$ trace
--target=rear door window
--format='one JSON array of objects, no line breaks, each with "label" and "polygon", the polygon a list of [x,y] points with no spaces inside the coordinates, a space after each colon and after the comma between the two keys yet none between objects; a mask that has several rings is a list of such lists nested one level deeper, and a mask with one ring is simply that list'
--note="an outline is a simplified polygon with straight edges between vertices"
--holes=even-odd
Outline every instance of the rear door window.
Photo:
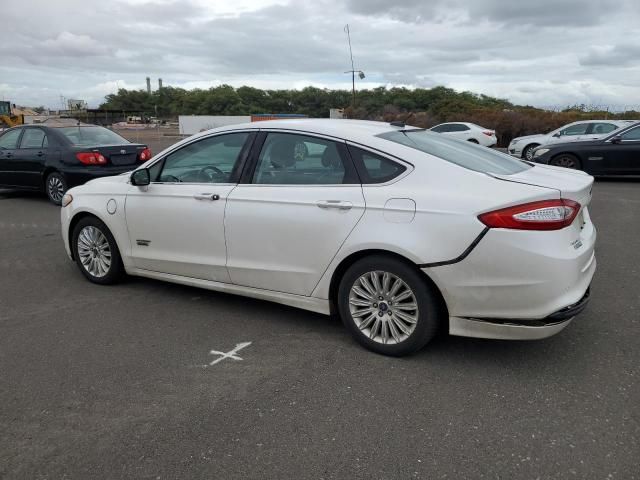
[{"label": "rear door window", "polygon": [[43,148],[46,138],[44,131],[38,128],[26,128],[20,143],[20,148],[25,149],[39,149]]}]

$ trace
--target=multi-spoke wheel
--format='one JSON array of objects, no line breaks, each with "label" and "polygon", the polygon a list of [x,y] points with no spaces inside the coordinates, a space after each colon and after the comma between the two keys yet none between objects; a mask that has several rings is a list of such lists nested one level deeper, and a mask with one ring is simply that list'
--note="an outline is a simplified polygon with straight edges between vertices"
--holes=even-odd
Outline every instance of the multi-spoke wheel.
[{"label": "multi-spoke wheel", "polygon": [[72,247],[74,251],[74,257],[82,273],[92,282],[103,284],[113,283],[121,276],[123,269],[119,252],[115,240],[105,224],[95,217],[85,217],[79,221],[74,230],[72,238]]},{"label": "multi-spoke wheel", "polygon": [[579,169],[581,168],[579,159],[571,154],[562,154],[556,157],[555,157],[549,162],[551,165],[558,166],[571,169]]},{"label": "multi-spoke wheel", "polygon": [[533,150],[540,145],[535,144],[531,144],[524,148],[522,152],[522,158],[529,161],[532,161],[534,157],[534,153]]},{"label": "multi-spoke wheel", "polygon": [[356,339],[366,347],[383,354],[394,355],[404,355],[414,352],[426,344],[436,332],[440,319],[437,297],[429,284],[418,270],[400,261],[384,256],[373,256],[362,259],[350,267],[343,277],[339,287],[338,300],[341,317]]},{"label": "multi-spoke wheel", "polygon": [[45,187],[46,193],[50,201],[56,205],[60,205],[63,197],[67,189],[65,178],[61,174],[57,172],[53,172],[46,177],[45,183]]}]

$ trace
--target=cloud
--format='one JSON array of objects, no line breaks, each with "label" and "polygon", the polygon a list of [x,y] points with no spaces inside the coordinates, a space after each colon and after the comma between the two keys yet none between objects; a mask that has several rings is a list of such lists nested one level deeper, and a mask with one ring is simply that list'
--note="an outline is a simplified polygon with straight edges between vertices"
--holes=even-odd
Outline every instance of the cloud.
[{"label": "cloud", "polygon": [[[540,105],[618,101],[627,96],[626,102],[640,104],[640,91],[630,87],[640,83],[637,43],[629,33],[640,23],[640,3],[632,0],[602,0],[598,3],[567,0],[524,2],[504,2],[500,0],[397,0],[393,2],[378,0],[236,0],[232,3],[206,0],[115,0],[87,5],[86,0],[47,1],[25,0],[3,4],[3,40],[0,44],[0,63],[2,71],[0,94],[18,103],[58,105],[60,96],[84,99],[94,106],[119,87],[144,88],[145,77],[162,78],[167,86],[209,86],[224,83],[271,88],[299,88],[308,84],[328,88],[350,87],[350,76],[343,73],[351,67],[343,25],[350,23],[355,67],[366,72],[366,79],[357,82],[357,89],[386,85],[430,87],[440,85],[498,96],[514,101]],[[29,11],[29,29],[24,29],[24,11]]]}]

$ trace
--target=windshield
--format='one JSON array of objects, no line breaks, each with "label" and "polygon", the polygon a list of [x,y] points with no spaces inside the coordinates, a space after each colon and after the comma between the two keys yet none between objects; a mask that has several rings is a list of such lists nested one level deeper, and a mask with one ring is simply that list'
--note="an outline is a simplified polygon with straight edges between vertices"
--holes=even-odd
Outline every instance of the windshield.
[{"label": "windshield", "polygon": [[508,175],[518,173],[531,168],[529,164],[487,147],[483,147],[461,140],[454,139],[438,134],[422,130],[406,130],[404,131],[393,131],[378,135],[378,137],[416,149],[468,169],[483,173]]},{"label": "windshield", "polygon": [[114,132],[103,127],[95,126],[85,127],[87,126],[78,126],[74,127],[64,127],[58,129],[74,145],[83,146],[108,145],[117,145],[130,143],[129,141]]}]

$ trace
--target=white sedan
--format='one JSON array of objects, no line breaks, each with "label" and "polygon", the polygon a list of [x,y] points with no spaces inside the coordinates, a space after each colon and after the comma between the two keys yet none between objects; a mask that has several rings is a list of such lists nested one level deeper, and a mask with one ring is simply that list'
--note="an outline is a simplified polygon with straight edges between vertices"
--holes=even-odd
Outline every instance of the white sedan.
[{"label": "white sedan", "polygon": [[369,349],[388,355],[404,355],[420,349],[443,327],[452,335],[505,339],[533,339],[547,337],[561,331],[585,307],[596,264],[594,256],[596,233],[588,212],[593,178],[582,172],[543,165],[532,165],[496,151],[413,127],[375,122],[303,119],[270,121],[218,128],[190,137],[162,152],[130,174],[93,180],[66,193],[61,211],[62,233],[67,253],[87,279],[98,284],[114,283],[125,273],[272,301],[324,314],[338,313],[356,340]]},{"label": "white sedan", "polygon": [[486,147],[492,147],[496,145],[497,141],[495,130],[488,129],[472,123],[464,122],[451,122],[449,123],[443,123],[435,126],[430,129],[431,131],[474,143],[482,145]]}]

